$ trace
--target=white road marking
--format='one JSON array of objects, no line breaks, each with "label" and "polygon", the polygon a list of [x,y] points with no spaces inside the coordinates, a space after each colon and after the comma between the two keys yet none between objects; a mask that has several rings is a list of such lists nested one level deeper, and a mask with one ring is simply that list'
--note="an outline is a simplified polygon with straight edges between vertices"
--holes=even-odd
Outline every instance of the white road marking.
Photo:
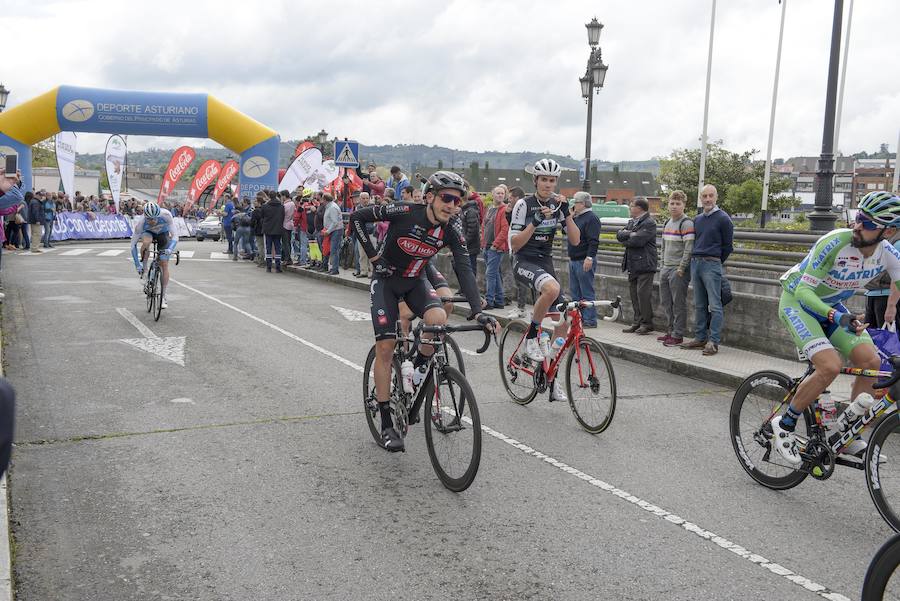
[{"label": "white road marking", "polygon": [[229,254],[220,252],[211,252],[210,254],[210,258],[216,260],[226,259],[230,259],[231,257]]},{"label": "white road marking", "polygon": [[343,317],[349,321],[371,321],[371,314],[367,312],[364,312],[331,305],[331,307],[340,313]]},{"label": "white road marking", "polygon": [[[595,487],[636,506],[664,521],[671,523],[738,556],[771,572],[829,601],[851,601],[848,597],[835,592],[779,564],[774,562],[660,507],[633,495],[613,485],[596,478],[564,463],[483,424],[480,428],[489,435],[510,445],[528,455],[538,458],[564,472],[586,482]],[[303,339],[265,320],[171,278],[170,281],[237,312],[313,349],[359,372],[363,371],[362,367],[330,351]]]},{"label": "white road marking", "polygon": [[117,312],[137,329],[145,337],[133,339],[120,339],[120,341],[141,350],[145,351],[182,366],[184,366],[184,359],[185,337],[160,337],[155,334],[133,314],[125,308],[116,308]]},{"label": "white road marking", "polygon": [[114,257],[119,255],[125,252],[125,249],[118,249],[116,250],[108,250],[98,253],[97,257],[98,256],[103,257]]},{"label": "white road marking", "polygon": [[472,356],[480,356],[474,351],[473,351],[463,348],[460,347],[460,351],[465,354]]},{"label": "white road marking", "polygon": [[169,402],[173,403],[180,404],[195,404],[195,403],[192,399],[188,398],[175,398],[177,399],[173,399]]},{"label": "white road marking", "polygon": [[62,256],[74,256],[86,254],[94,251],[96,249],[90,248],[82,248],[78,249],[74,249],[65,251],[58,253]]},{"label": "white road marking", "polygon": [[308,341],[278,326],[217,298],[171,278],[169,283],[174,283],[182,287],[247,317],[280,333],[314,350],[349,367],[361,373],[363,371],[363,367],[311,342]]},{"label": "white road marking", "polygon": [[145,338],[158,339],[159,337],[155,334],[132,313],[128,310],[124,308],[117,308],[116,311],[139,331]]},{"label": "white road marking", "polygon": [[181,250],[177,252],[179,252],[180,256],[182,259],[187,258],[193,258],[195,254],[195,250]]}]

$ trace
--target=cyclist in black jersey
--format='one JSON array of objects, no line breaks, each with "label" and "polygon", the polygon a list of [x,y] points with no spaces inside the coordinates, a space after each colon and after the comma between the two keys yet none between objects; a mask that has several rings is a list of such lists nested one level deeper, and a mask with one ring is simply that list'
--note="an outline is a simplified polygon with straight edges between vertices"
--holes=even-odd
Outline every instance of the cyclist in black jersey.
[{"label": "cyclist in black jersey", "polygon": [[[462,177],[452,172],[438,171],[429,178],[428,186],[433,195],[428,204],[397,203],[363,208],[350,215],[351,228],[372,263],[374,274],[370,287],[372,320],[376,339],[376,357],[374,367],[375,388],[381,416],[383,445],[387,451],[403,451],[403,439],[395,429],[389,407],[391,361],[396,337],[396,322],[399,316],[398,304],[402,300],[428,325],[446,325],[447,316],[436,293],[424,275],[430,258],[446,245],[452,252],[454,270],[472,309],[469,319],[475,319],[485,326],[496,330],[496,321],[490,316],[481,312],[480,297],[470,263],[460,220],[455,214],[468,189]],[[379,253],[365,234],[365,224],[378,221],[391,222]],[[426,363],[434,349],[423,344],[413,362],[416,367]]]},{"label": "cyclist in black jersey", "polygon": [[[561,169],[556,161],[547,158],[537,161],[527,172],[533,176],[536,192],[517,201],[513,208],[509,228],[509,246],[515,257],[514,278],[535,290],[539,295],[534,305],[532,320],[526,337],[525,354],[535,362],[543,361],[546,352],[537,342],[537,329],[551,306],[560,302],[560,284],[556,278],[552,258],[552,246],[557,228],[564,228],[569,244],[577,245],[580,241],[580,232],[570,213],[566,198],[554,193]],[[563,401],[567,400],[560,381],[554,381],[551,393],[554,399]],[[554,337],[566,337],[568,324],[564,321],[554,329]]]}]

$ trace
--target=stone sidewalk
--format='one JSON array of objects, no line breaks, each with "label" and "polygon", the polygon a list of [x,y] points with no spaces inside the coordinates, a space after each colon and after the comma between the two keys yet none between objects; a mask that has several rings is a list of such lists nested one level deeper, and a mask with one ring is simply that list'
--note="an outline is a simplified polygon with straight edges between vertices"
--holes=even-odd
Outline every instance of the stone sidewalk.
[{"label": "stone sidewalk", "polygon": [[[805,370],[805,363],[767,356],[763,354],[730,347],[726,344],[721,345],[718,353],[713,356],[703,356],[700,350],[686,350],[676,347],[666,347],[656,340],[657,332],[647,335],[623,333],[622,329],[628,325],[621,322],[600,321],[596,329],[586,330],[587,334],[601,342],[610,355],[660,370],[717,384],[730,388],[736,389],[746,377],[759,370],[773,370],[782,372],[790,376],[800,376]],[[286,271],[303,277],[312,278],[363,290],[368,290],[368,278],[354,278],[349,269],[336,276],[288,265]],[[841,375],[831,388],[837,401],[849,398],[852,378]],[[504,309],[487,311],[505,325],[508,320],[507,315],[513,306]],[[464,316],[469,314],[468,304],[455,307],[454,313]],[[626,298],[622,298],[622,303],[631,302]],[[525,311],[530,311],[531,307],[527,306]]]}]

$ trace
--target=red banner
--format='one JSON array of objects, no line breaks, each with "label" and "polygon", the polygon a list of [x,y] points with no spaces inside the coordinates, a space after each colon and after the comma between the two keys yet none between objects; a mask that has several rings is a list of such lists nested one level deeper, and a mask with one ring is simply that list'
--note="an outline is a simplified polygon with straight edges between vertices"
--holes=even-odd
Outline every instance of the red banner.
[{"label": "red banner", "polygon": [[300,143],[296,148],[294,154],[294,159],[298,156],[304,151],[309,148],[316,147],[313,143],[307,140]]},{"label": "red banner", "polygon": [[219,162],[211,159],[204,162],[198,170],[192,182],[187,196],[188,204],[188,208],[195,203],[203,191],[207,188],[216,184],[222,167]]},{"label": "red banner", "polygon": [[158,203],[164,201],[173,191],[177,182],[183,175],[196,156],[196,152],[188,146],[184,146],[177,149],[174,153],[163,176],[163,178],[157,201]]},{"label": "red banner", "polygon": [[227,161],[222,168],[217,180],[210,208],[216,207],[215,206],[222,195],[228,188],[231,181],[238,172],[239,170],[239,166],[238,162],[234,160]]}]

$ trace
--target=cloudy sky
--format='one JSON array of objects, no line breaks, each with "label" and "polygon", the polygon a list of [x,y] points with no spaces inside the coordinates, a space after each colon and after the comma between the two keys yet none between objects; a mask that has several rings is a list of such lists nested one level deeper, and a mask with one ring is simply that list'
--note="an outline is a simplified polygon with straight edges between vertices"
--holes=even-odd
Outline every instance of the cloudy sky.
[{"label": "cloudy sky", "polygon": [[[330,134],[358,139],[362,144],[425,143],[472,150],[545,151],[583,157],[586,109],[578,84],[589,52],[584,24],[594,15],[605,25],[600,44],[609,69],[604,89],[595,97],[592,157],[613,160],[639,159],[668,154],[675,147],[696,146],[701,132],[711,0],[506,1],[502,0],[267,1],[247,2],[189,0],[142,2],[3,0],[5,58],[1,81],[12,90],[9,108],[59,84],[139,90],[207,92],[277,130],[284,140],[327,130]],[[778,0],[718,0],[708,135],[735,150],[766,147],[780,12]],[[896,25],[900,20],[898,0],[858,0],[854,7],[840,141],[841,151],[876,150],[882,141],[896,149],[900,120],[900,80],[897,76]],[[788,0],[773,157],[820,153],[833,3],[827,0]],[[129,139],[131,148],[178,146],[183,140],[160,138]],[[79,151],[100,152],[107,136],[80,135]]]}]

